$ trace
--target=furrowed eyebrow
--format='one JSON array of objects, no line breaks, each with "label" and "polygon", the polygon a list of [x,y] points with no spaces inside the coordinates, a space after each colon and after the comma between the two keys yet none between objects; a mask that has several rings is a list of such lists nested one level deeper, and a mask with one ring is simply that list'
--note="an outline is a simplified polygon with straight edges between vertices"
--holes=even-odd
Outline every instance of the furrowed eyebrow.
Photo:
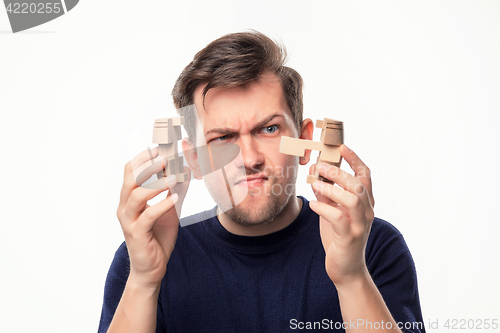
[{"label": "furrowed eyebrow", "polygon": [[259,123],[253,130],[258,129],[259,129],[268,123],[275,118],[280,117],[284,118],[285,117],[281,114],[275,113],[268,118]]},{"label": "furrowed eyebrow", "polygon": [[[231,128],[223,127],[221,128],[215,128],[210,130],[205,133],[205,137],[208,137],[209,134],[214,134],[225,135],[230,134],[236,132],[236,130]],[[268,123],[275,118],[280,117],[285,117],[281,114],[276,113],[258,123],[252,130],[253,132],[255,129],[259,129]]]}]

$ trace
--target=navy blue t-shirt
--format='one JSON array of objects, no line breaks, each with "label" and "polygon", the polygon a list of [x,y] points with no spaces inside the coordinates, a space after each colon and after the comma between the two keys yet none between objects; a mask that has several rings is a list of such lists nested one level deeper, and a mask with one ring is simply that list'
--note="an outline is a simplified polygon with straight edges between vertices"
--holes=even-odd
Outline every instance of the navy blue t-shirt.
[{"label": "navy blue t-shirt", "polygon": [[[325,252],[321,242],[319,228],[319,216],[310,209],[308,201],[300,196],[304,203],[298,218],[287,227],[269,235],[253,237],[235,235],[227,231],[219,222],[213,210],[188,217],[182,224],[203,221],[180,228],[175,248],[167,265],[167,270],[162,282],[158,301],[157,332],[260,332],[267,333],[299,331],[311,327],[306,331],[345,332],[340,327],[342,320],[336,288],[327,275],[325,268]],[[366,249],[366,263],[372,277],[396,322],[400,322],[406,332],[425,332],[419,302],[416,273],[413,260],[405,242],[398,230],[386,221],[374,218]],[[102,313],[98,332],[103,333],[107,331],[124,289],[129,272],[129,256],[124,242],[116,252],[106,280]]]}]

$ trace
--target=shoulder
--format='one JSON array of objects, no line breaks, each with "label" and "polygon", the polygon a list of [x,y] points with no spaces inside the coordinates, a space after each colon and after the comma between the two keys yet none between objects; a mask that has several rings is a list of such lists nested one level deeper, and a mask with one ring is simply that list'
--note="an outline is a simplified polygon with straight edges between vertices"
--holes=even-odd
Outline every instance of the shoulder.
[{"label": "shoulder", "polygon": [[124,241],[118,248],[114,256],[108,275],[118,277],[127,278],[130,270],[130,261],[127,247]]},{"label": "shoulder", "polygon": [[412,256],[401,232],[394,226],[388,222],[379,218],[375,218],[373,222],[370,234],[366,247],[366,260],[367,266],[374,279],[380,279],[379,282],[389,275],[404,275],[408,277],[414,277],[416,274]]},{"label": "shoulder", "polygon": [[367,250],[373,250],[373,247],[388,246],[389,244],[398,245],[406,247],[406,243],[405,242],[403,236],[399,230],[395,226],[388,222],[382,219],[375,217],[372,224],[370,233],[369,238],[367,244]]},{"label": "shoulder", "polygon": [[205,222],[216,216],[216,209],[209,210],[181,218],[176,243],[176,248],[188,246],[192,245],[193,242],[198,242],[199,238],[203,239],[206,238],[207,231],[205,226]]},{"label": "shoulder", "polygon": [[387,221],[377,217],[375,217],[372,224],[372,232],[385,234],[386,235],[401,235],[400,231],[393,225]]},{"label": "shoulder", "polygon": [[405,263],[411,266],[414,264],[408,247],[401,232],[392,224],[379,218],[375,218],[373,222],[369,238],[366,247],[366,261],[368,266],[373,268],[375,266],[382,267],[386,265],[390,265],[396,263],[401,264]]}]

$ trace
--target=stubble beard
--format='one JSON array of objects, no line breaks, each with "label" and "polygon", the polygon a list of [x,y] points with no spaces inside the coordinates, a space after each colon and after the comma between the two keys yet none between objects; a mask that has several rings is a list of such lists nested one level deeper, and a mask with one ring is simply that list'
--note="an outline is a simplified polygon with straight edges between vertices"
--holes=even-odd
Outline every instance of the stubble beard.
[{"label": "stubble beard", "polygon": [[[277,175],[275,174],[268,176],[268,180],[270,183],[271,193],[264,193],[268,199],[264,204],[257,206],[247,205],[244,207],[240,204],[226,211],[225,214],[233,221],[238,224],[243,226],[268,225],[272,223],[277,218],[283,214],[285,209],[289,205],[290,200],[295,194],[295,188],[296,174],[295,172],[289,180],[284,184],[279,184]],[[248,196],[255,195],[257,191],[261,196],[260,189],[249,189]],[[280,193],[276,194],[273,190],[277,185],[280,189]]]}]

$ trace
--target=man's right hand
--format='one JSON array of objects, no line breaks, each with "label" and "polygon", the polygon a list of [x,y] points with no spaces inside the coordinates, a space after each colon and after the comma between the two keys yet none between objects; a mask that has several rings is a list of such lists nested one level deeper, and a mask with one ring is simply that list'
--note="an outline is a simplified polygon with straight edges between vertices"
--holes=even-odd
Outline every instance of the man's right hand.
[{"label": "man's right hand", "polygon": [[[189,181],[176,185],[175,175],[160,179],[146,186],[140,186],[154,174],[162,170],[167,162],[158,158],[158,147],[141,153],[125,165],[124,180],[117,213],[125,238],[130,260],[130,273],[128,283],[133,283],[140,288],[158,288],[165,274],[168,261],[175,245],[179,226],[178,211],[180,216],[180,208],[187,192]],[[150,207],[146,202],[168,189],[170,190],[166,198]],[[189,169],[184,171],[190,175]]]}]

